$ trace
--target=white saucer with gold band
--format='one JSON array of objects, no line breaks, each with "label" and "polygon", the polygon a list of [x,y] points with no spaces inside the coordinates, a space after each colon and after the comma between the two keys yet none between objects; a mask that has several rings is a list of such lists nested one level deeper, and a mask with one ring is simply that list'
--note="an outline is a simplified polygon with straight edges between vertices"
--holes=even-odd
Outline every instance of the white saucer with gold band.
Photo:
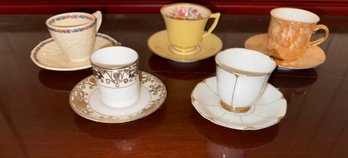
[{"label": "white saucer with gold band", "polygon": [[[316,67],[322,64],[326,60],[326,56],[324,51],[318,46],[312,46],[314,47],[310,47],[305,51],[304,55],[299,58],[295,60],[284,61],[275,59],[275,61],[279,69],[286,70],[295,70],[308,69]],[[271,54],[267,49],[267,34],[259,34],[250,37],[246,40],[244,46],[245,48],[258,51],[270,56],[271,56]]]},{"label": "white saucer with gold band", "polygon": [[[39,43],[31,52],[31,60],[38,66],[44,69],[50,70],[61,71],[69,71],[80,70],[85,69],[91,67],[91,64],[89,60],[81,62],[73,62],[69,61],[68,57],[65,55],[52,38],[49,38]],[[99,33],[97,33],[96,38],[94,49],[94,51],[104,47],[117,46],[122,44],[120,43],[111,37],[105,34]]]},{"label": "white saucer with gold band", "polygon": [[69,100],[71,108],[80,116],[93,121],[105,123],[120,123],[127,122],[139,119],[147,116],[154,112],[163,104],[165,100],[167,95],[167,91],[165,85],[160,79],[153,75],[147,72],[141,71],[140,76],[141,87],[140,96],[137,102],[129,107],[117,108],[112,107],[108,106],[103,103],[97,90],[96,80],[93,75],[86,78],[79,82],[73,89],[70,94]]},{"label": "white saucer with gold band", "polygon": [[205,59],[213,56],[217,54],[222,48],[223,44],[220,38],[214,34],[212,33],[203,39],[203,40],[197,47],[196,51],[187,55],[174,53],[173,49],[168,39],[167,33],[166,29],[161,31],[157,32],[151,36],[148,40],[148,46],[151,51],[161,57],[178,62],[185,63],[189,63]]},{"label": "white saucer with gold band", "polygon": [[219,96],[217,94],[217,84],[216,77],[211,77],[204,80],[197,84],[192,92],[191,96],[191,100],[194,107],[199,113],[202,116],[215,124],[225,127],[233,129],[242,130],[257,130],[269,127],[278,123],[284,118],[287,108],[287,103],[281,92],[270,84],[268,84],[266,89],[261,97],[253,104],[250,107],[247,111],[239,112],[230,112],[228,108],[225,108],[221,105]]}]

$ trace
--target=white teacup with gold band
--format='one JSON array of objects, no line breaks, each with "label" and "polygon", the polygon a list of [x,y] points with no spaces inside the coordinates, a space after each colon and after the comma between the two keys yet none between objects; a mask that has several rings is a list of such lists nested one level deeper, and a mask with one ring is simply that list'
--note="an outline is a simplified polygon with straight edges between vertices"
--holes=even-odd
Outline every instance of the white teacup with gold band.
[{"label": "white teacup with gold band", "polygon": [[276,66],[275,62],[268,56],[262,53],[257,51],[240,48],[231,48],[221,52],[216,55],[215,59],[217,67],[216,69],[217,81],[217,91],[220,98],[220,105],[226,110],[233,112],[240,113],[247,112],[252,104],[261,96],[268,83],[267,84],[270,74],[272,73]]},{"label": "white teacup with gold band", "polygon": [[[323,42],[328,38],[329,34],[329,30],[326,26],[321,24],[316,24],[321,19],[317,15],[309,11],[301,9],[293,8],[276,8],[271,11],[271,19],[268,31],[268,40],[267,49],[270,50],[271,55],[278,59],[283,60],[294,60],[298,58],[303,55],[308,48],[318,45]],[[324,30],[324,36],[314,41],[310,41],[312,34],[319,30]]]},{"label": "white teacup with gold band", "polygon": [[80,12],[75,12],[65,13],[53,16],[46,20],[46,24],[51,35],[54,40],[57,44],[60,49],[61,49],[71,62],[82,62],[90,59],[90,56],[92,53],[95,41],[96,35],[99,29],[102,22],[102,15],[100,11],[91,14]]},{"label": "white teacup with gold band", "polygon": [[93,75],[97,80],[97,88],[101,96],[102,101],[108,106],[117,108],[128,107],[132,105],[137,102],[139,97],[140,91],[140,85],[138,67],[138,56],[137,52],[130,48],[125,47],[121,46],[115,46],[113,47],[109,47],[97,50],[96,52],[92,54],[91,59]]},{"label": "white teacup with gold band", "polygon": [[[197,4],[187,3],[173,3],[175,4],[166,5],[161,8],[161,13],[164,19],[165,24],[168,35],[168,38],[171,44],[170,49],[172,52],[181,55],[191,55],[195,53],[199,52],[199,48],[198,44],[207,36],[214,30],[217,25],[220,15],[220,13],[213,13],[207,8],[203,6]],[[204,30],[207,22],[209,18],[214,18],[214,21],[206,33]]]}]

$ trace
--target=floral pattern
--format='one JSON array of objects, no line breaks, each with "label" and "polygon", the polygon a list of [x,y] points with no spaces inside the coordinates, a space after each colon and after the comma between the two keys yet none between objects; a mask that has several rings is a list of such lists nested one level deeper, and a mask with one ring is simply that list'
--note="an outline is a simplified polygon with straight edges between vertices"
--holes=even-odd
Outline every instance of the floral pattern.
[{"label": "floral pattern", "polygon": [[168,12],[167,16],[171,17],[171,18],[187,20],[197,20],[204,19],[204,17],[202,13],[201,13],[196,9],[192,7],[188,7],[180,6],[181,7],[176,7],[172,10]]},{"label": "floral pattern", "polygon": [[52,19],[47,23],[51,25],[54,23],[65,19],[87,19],[91,21],[95,20],[94,21],[94,22],[89,25],[85,26],[85,27],[70,29],[58,29],[48,26],[48,30],[55,32],[62,33],[74,33],[81,32],[88,29],[92,27],[96,24],[97,20],[89,16],[83,15],[63,15],[65,16],[60,16]]}]

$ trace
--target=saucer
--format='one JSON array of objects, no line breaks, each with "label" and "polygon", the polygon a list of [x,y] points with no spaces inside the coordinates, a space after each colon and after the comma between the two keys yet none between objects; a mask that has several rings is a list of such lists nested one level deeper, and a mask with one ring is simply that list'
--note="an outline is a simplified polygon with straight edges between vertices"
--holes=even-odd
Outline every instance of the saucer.
[{"label": "saucer", "polygon": [[70,94],[69,100],[71,108],[79,115],[87,119],[98,122],[107,123],[120,123],[127,122],[139,119],[144,117],[152,113],[158,109],[162,105],[165,100],[167,95],[167,91],[165,86],[163,82],[155,76],[149,73],[145,72],[140,72],[141,74],[140,80],[141,84],[141,92],[139,100],[134,104],[129,107],[119,108],[115,108],[107,106],[103,103],[97,90],[96,81],[92,75],[84,79],[77,84],[73,89]]},{"label": "saucer", "polygon": [[198,45],[199,50],[195,53],[190,55],[181,55],[173,53],[170,49],[170,43],[167,36],[167,32],[165,29],[154,34],[148,39],[148,43],[147,43],[150,50],[156,54],[164,58],[178,62],[187,63],[193,62],[211,57],[218,53],[222,48],[223,44],[220,38],[212,33],[208,36],[204,38],[202,42]]},{"label": "saucer", "polygon": [[[316,67],[320,65],[325,61],[326,57],[324,52],[321,48],[317,46],[314,46],[307,49],[303,56],[302,55],[299,59],[288,61],[275,60],[279,68],[285,70],[295,70],[308,69]],[[245,48],[259,51],[264,53],[265,54],[270,55],[270,52],[267,51],[267,34],[259,34],[248,38],[245,42]]]},{"label": "saucer", "polygon": [[[69,71],[85,69],[91,67],[90,61],[89,60],[82,62],[73,62],[69,61],[66,55],[62,52],[53,39],[54,38],[50,38],[43,41],[36,46],[31,52],[31,58],[34,63],[38,66],[44,69],[50,70],[63,71]],[[97,33],[96,38],[95,44],[94,51],[99,49],[101,48],[118,45],[122,45],[120,43],[111,37],[107,35],[99,33]]]},{"label": "saucer", "polygon": [[230,112],[226,110],[220,106],[220,100],[217,94],[217,90],[216,77],[211,77],[204,80],[197,84],[192,93],[191,96],[192,103],[195,109],[199,112],[201,116],[214,123],[221,126],[233,129],[244,130],[257,130],[269,127],[278,123],[285,116],[287,107],[287,103],[283,96],[281,92],[270,84],[268,84],[266,89],[262,96],[252,105],[250,110],[244,113],[236,113]]}]

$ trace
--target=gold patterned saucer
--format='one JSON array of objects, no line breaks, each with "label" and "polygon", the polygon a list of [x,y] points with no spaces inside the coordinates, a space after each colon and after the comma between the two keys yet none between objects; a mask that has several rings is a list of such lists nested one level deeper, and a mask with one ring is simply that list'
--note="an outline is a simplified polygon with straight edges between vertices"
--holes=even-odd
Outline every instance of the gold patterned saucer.
[{"label": "gold patterned saucer", "polygon": [[[314,46],[307,49],[303,56],[295,60],[287,61],[275,60],[277,64],[279,69],[288,70],[295,70],[308,69],[316,67],[325,62],[326,56],[324,52],[321,48],[317,46]],[[267,34],[259,34],[248,38],[245,42],[245,48],[259,51],[264,53],[268,55],[272,54],[267,50]]]},{"label": "gold patterned saucer", "polygon": [[99,92],[97,91],[96,80],[92,75],[84,79],[77,84],[73,89],[70,94],[69,100],[71,108],[79,115],[87,119],[98,122],[107,123],[120,123],[127,122],[139,119],[149,115],[155,111],[163,104],[165,100],[167,95],[167,91],[165,86],[163,82],[155,76],[149,73],[145,72],[141,72],[141,92],[139,100],[133,105],[129,107],[121,108],[115,108],[109,107],[102,102],[100,96]]},{"label": "gold patterned saucer", "polygon": [[147,43],[150,50],[156,54],[164,58],[178,62],[187,63],[194,62],[200,60],[202,60],[213,56],[217,53],[222,49],[223,44],[221,40],[217,35],[211,34],[205,38],[203,40],[199,45],[198,48],[198,52],[195,53],[190,55],[181,55],[173,53],[170,49],[170,43],[167,36],[167,32],[165,29],[154,34],[148,39],[148,43]]},{"label": "gold patterned saucer", "polygon": [[286,113],[287,107],[287,102],[284,98],[282,93],[277,89],[270,84],[267,85],[267,87],[261,97],[251,106],[250,110],[244,113],[236,113],[228,111],[221,107],[220,103],[220,99],[217,94],[217,88],[216,77],[211,77],[204,80],[197,84],[192,92],[191,96],[191,100],[194,107],[198,112],[201,116],[215,124],[225,127],[233,129],[242,130],[257,130],[269,127],[278,123],[284,118]]},{"label": "gold patterned saucer", "polygon": [[[91,67],[90,61],[88,60],[83,62],[79,62],[79,63],[69,61],[66,55],[62,52],[53,39],[54,38],[50,38],[44,41],[43,41],[36,46],[31,52],[31,60],[38,66],[44,69],[50,70],[61,71],[71,71],[85,69]],[[122,45],[121,44],[111,37],[107,35],[99,33],[97,33],[96,38],[94,50],[97,50],[101,48],[118,45]]]}]

